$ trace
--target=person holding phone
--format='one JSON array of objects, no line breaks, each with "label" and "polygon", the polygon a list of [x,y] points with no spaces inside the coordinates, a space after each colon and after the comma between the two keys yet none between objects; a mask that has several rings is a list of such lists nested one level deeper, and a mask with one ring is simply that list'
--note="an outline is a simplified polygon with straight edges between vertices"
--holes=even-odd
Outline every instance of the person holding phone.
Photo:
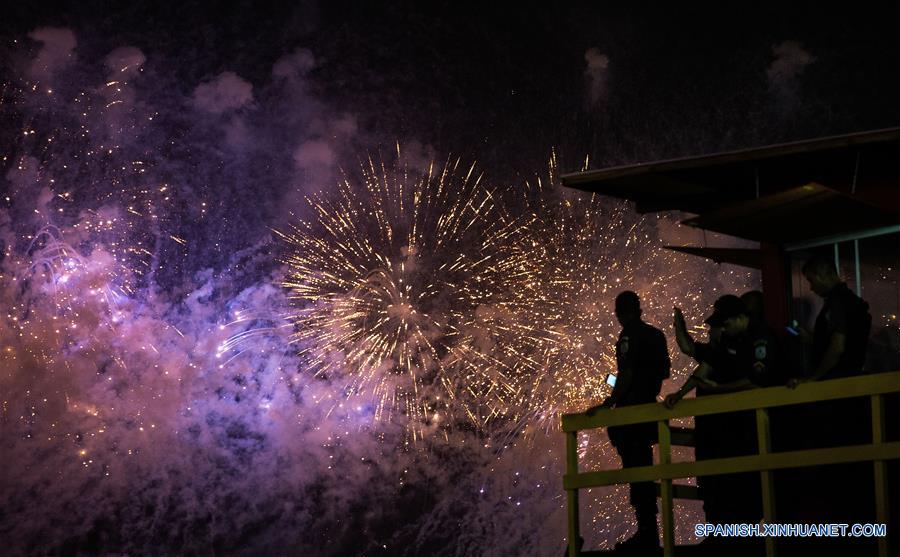
[{"label": "person holding phone", "polygon": [[[824,300],[812,332],[798,327],[799,338],[811,347],[810,367],[803,374],[788,381],[787,386],[794,389],[805,383],[863,375],[872,320],[868,303],[851,290],[839,275],[833,257],[819,255],[811,258],[803,265],[802,272],[812,291]],[[786,517],[838,523],[863,519],[874,507],[874,497],[870,490],[857,490],[856,485],[873,481],[871,465],[867,463],[850,463],[823,467],[811,467],[792,475],[787,472],[780,473],[791,480],[788,484],[794,495],[793,499],[806,502],[798,508],[787,507]],[[780,440],[776,436],[776,450],[817,449],[840,446],[852,446],[872,442],[870,405],[866,398],[849,398],[788,407],[772,418],[788,425],[795,436]],[[837,483],[825,493],[819,486],[840,476],[859,478],[856,483]]]},{"label": "person holding phone", "polygon": [[[665,335],[658,329],[643,321],[639,297],[633,291],[623,291],[615,298],[615,314],[622,328],[616,347],[617,374],[612,393],[602,404],[588,409],[585,413],[590,416],[603,409],[656,402],[663,380],[669,377],[671,365]],[[656,423],[620,426],[610,426],[607,431],[610,441],[620,455],[624,468],[653,465],[652,446],[657,440]],[[637,521],[636,535],[616,546],[635,549],[658,549],[656,489],[653,482],[638,482],[630,485],[630,501],[634,507]]]},{"label": "person holding phone", "polygon": [[869,304],[851,291],[841,279],[833,261],[823,257],[813,257],[804,264],[802,272],[814,293],[823,298],[824,304],[816,320],[814,331],[811,336],[804,331],[799,331],[804,338],[812,341],[812,368],[805,377],[790,380],[789,386],[795,387],[802,382],[862,375],[870,335],[872,318],[869,312]]}]

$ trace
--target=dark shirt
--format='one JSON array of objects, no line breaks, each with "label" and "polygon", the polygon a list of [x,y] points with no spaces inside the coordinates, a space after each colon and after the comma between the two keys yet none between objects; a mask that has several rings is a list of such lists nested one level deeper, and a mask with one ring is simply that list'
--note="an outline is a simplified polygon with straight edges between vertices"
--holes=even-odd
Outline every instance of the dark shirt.
[{"label": "dark shirt", "polygon": [[[730,338],[725,335],[718,345],[695,343],[695,357],[699,362],[707,364],[713,368],[708,378],[722,385],[745,379],[750,380],[754,385],[762,387],[783,384],[782,356],[779,343],[769,328],[763,324],[751,324],[748,330],[737,337]],[[702,387],[698,387],[698,395],[707,394]]]},{"label": "dark shirt", "polygon": [[733,361],[736,354],[735,348],[729,348],[726,343],[720,341],[717,343],[695,343],[694,358],[699,363],[709,365],[712,369],[709,379],[719,382],[728,372],[734,365]]},{"label": "dark shirt", "polygon": [[785,381],[783,365],[783,356],[779,342],[769,327],[763,324],[751,324],[750,328],[735,340],[735,380],[742,379],[748,379],[755,385],[761,387],[779,385],[783,385]]},{"label": "dark shirt", "polygon": [[845,336],[845,349],[835,367],[821,379],[827,379],[852,376],[862,374],[871,327],[871,317],[868,304],[849,289],[845,283],[839,283],[824,296],[824,305],[816,320],[813,339],[812,372],[816,369],[824,357],[833,334],[840,333]]},{"label": "dark shirt", "polygon": [[664,379],[668,378],[671,367],[666,339],[663,333],[658,329],[640,320],[635,324],[624,327],[616,344],[617,367],[620,373],[627,369],[631,371],[631,382],[627,391],[622,394],[617,402],[617,406],[635,405],[655,402]]},{"label": "dark shirt", "polygon": [[[694,359],[700,364],[706,364],[712,368],[707,378],[718,383],[726,383],[733,380],[733,372],[735,365],[736,350],[731,345],[727,337],[721,336],[718,342],[710,342],[706,343],[698,342],[694,344]],[[696,390],[696,396],[704,396],[715,393],[707,390],[701,385],[697,385]]]}]

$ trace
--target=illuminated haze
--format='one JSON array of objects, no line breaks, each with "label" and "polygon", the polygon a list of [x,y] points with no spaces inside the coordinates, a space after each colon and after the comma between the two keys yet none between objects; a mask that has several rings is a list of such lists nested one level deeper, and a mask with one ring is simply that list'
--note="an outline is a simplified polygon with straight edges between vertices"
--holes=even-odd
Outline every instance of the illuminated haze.
[{"label": "illuminated haze", "polygon": [[[572,99],[548,109],[548,121],[568,122],[571,133],[510,135],[515,152],[496,150],[494,142],[512,127],[489,118],[454,137],[446,121],[463,112],[436,113],[427,84],[399,83],[404,98],[388,100],[389,83],[365,96],[357,91],[374,79],[339,80],[340,72],[360,71],[366,56],[334,61],[350,39],[337,32],[335,42],[293,41],[259,63],[205,64],[195,51],[181,58],[145,38],[104,45],[83,28],[39,24],[4,39],[2,97],[2,196],[0,200],[0,366],[0,445],[5,467],[0,482],[0,534],[10,554],[203,554],[422,555],[550,554],[562,550],[565,533],[562,446],[555,414],[599,402],[608,392],[597,382],[610,367],[616,327],[609,308],[618,289],[633,288],[645,299],[645,319],[669,331],[672,305],[681,305],[696,326],[717,294],[752,288],[757,277],[741,269],[707,263],[662,250],[663,243],[704,241],[668,215],[641,218],[624,205],[559,189],[554,172],[578,168],[586,153],[602,165],[737,142],[729,133],[737,116],[730,113],[708,129],[654,134],[615,95],[629,80],[620,39],[584,40],[570,50]],[[517,369],[515,396],[497,396],[498,417],[490,423],[469,420],[454,406],[442,423],[398,412],[389,420],[375,414],[376,399],[348,390],[353,369],[316,375],[300,352],[294,315],[308,306],[284,287],[293,246],[274,235],[317,218],[307,199],[337,199],[339,179],[365,196],[360,165],[370,154],[415,183],[432,164],[461,158],[465,169],[475,162],[482,184],[502,218],[523,227],[507,247],[531,254],[527,289],[503,285],[464,314],[465,330],[482,351]],[[788,36],[760,43],[757,70],[760,112],[784,119],[783,106],[803,104],[803,80],[823,60],[814,47]],[[609,546],[634,530],[626,488],[587,492],[584,530],[589,546]],[[592,466],[619,464],[603,434],[585,438],[581,453]],[[484,85],[516,107],[519,82],[512,87]],[[545,165],[555,143],[573,163]],[[641,150],[617,139],[628,132],[647,139]],[[676,357],[673,388],[690,364]],[[467,396],[462,375],[447,395]],[[544,341],[523,342],[524,323]],[[388,102],[407,103],[409,119]],[[379,59],[389,49],[381,45],[368,54]],[[700,516],[693,504],[679,516]],[[756,137],[780,137],[759,127]],[[540,353],[542,365],[522,364]],[[528,116],[519,125],[544,125]]]}]

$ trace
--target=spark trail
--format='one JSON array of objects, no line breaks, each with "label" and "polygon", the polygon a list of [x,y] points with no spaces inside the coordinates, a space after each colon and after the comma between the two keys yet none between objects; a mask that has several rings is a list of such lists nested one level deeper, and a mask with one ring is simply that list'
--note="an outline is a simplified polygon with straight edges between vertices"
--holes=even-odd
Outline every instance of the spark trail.
[{"label": "spark trail", "polygon": [[376,420],[406,417],[414,440],[422,434],[423,428],[464,418],[481,427],[509,412],[509,402],[519,395],[521,366],[497,358],[495,342],[509,338],[480,326],[483,316],[502,309],[502,298],[530,275],[530,261],[520,242],[527,226],[505,213],[492,192],[483,186],[474,164],[464,168],[457,158],[418,174],[404,168],[394,168],[371,158],[362,167],[360,184],[345,178],[333,195],[319,194],[308,199],[315,216],[281,235],[291,248],[284,260],[290,270],[284,282],[298,310],[290,317],[296,331],[293,339],[313,375],[347,378],[346,396],[372,400]]}]

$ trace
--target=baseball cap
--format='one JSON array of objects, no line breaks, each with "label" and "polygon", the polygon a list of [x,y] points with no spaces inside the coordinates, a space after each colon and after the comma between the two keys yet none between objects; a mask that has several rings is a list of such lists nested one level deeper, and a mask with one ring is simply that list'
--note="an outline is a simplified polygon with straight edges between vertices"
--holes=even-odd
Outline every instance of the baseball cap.
[{"label": "baseball cap", "polygon": [[713,327],[721,327],[727,319],[743,314],[747,314],[747,308],[743,301],[735,295],[725,295],[716,300],[714,304],[714,311],[704,322]]}]

